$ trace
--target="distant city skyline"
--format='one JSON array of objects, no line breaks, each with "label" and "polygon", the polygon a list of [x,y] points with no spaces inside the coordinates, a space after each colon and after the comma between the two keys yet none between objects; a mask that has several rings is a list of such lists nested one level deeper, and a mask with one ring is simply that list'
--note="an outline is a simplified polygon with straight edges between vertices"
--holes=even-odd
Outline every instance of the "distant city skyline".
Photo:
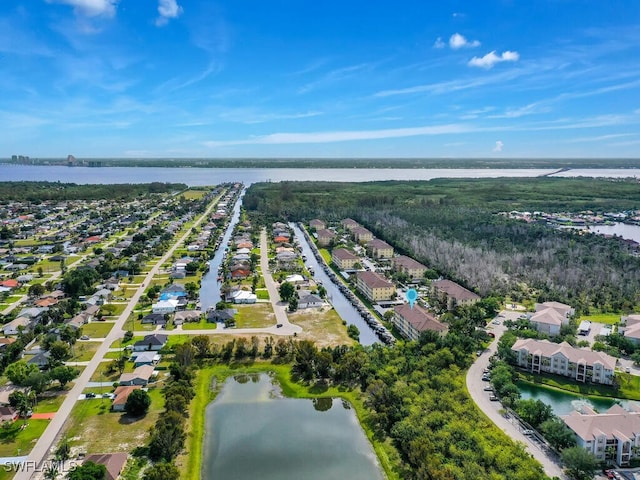
[{"label": "distant city skyline", "polygon": [[286,157],[563,158],[640,158],[640,3],[635,0],[604,2],[597,0],[484,1],[308,2],[285,0],[276,3],[193,0],[4,0],[0,5],[0,129],[0,156],[103,158]]}]

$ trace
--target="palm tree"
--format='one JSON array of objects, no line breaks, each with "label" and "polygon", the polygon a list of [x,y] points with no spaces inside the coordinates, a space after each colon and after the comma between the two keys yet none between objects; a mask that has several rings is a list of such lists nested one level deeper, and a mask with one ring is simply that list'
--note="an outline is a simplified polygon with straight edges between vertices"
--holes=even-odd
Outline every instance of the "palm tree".
[{"label": "palm tree", "polygon": [[44,478],[47,480],[55,480],[58,476],[59,472],[59,468],[57,463],[52,463],[47,466],[47,467],[44,472]]}]

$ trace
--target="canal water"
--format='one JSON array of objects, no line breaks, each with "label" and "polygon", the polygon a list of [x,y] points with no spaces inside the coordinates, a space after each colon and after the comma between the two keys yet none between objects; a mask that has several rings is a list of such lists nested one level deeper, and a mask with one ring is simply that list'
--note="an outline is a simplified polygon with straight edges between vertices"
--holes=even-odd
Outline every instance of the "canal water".
[{"label": "canal water", "polygon": [[355,413],[348,404],[339,399],[301,399],[279,398],[278,389],[267,374],[239,375],[228,380],[216,400],[207,407],[202,474],[202,480],[231,479],[236,480],[319,480],[338,479],[361,480],[383,480],[375,453],[359,424]]},{"label": "canal water", "polygon": [[221,283],[217,281],[218,273],[218,268],[222,264],[227,244],[231,237],[234,227],[238,223],[240,216],[240,211],[244,194],[244,189],[237,200],[232,210],[231,218],[228,224],[222,240],[213,258],[209,262],[210,270],[201,278],[200,298],[201,310],[204,311],[211,307],[215,308],[215,306],[221,299],[220,289]]},{"label": "canal water", "polygon": [[308,243],[306,238],[300,228],[294,224],[293,227],[295,235],[302,249],[302,253],[306,256],[306,265],[312,267],[314,271],[313,277],[317,281],[321,281],[326,290],[332,304],[335,309],[342,319],[348,323],[356,325],[360,332],[360,338],[359,340],[362,345],[369,345],[380,342],[377,335],[364,320],[356,309],[332,281],[325,272],[322,264],[317,261]]},{"label": "canal water", "polygon": [[621,223],[616,223],[611,225],[595,225],[589,227],[589,231],[604,235],[615,235],[628,240],[633,240],[640,243],[640,226]]}]

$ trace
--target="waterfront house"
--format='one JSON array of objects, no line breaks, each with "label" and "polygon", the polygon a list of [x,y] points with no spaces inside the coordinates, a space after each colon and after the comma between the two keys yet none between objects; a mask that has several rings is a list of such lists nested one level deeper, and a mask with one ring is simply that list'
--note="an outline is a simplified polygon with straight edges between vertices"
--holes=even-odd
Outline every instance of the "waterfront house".
[{"label": "waterfront house", "polygon": [[395,285],[376,272],[365,271],[357,273],[357,282],[356,287],[364,296],[372,302],[384,301],[392,299],[395,295]]},{"label": "waterfront house", "polygon": [[421,333],[428,330],[440,333],[446,332],[447,328],[444,324],[438,321],[436,317],[419,306],[414,304],[413,308],[408,304],[394,306],[393,312],[392,323],[406,339],[413,340],[418,340]]},{"label": "waterfront house", "polygon": [[579,382],[609,385],[613,384],[616,359],[610,355],[600,352],[573,347],[566,342],[558,344],[546,340],[520,339],[511,347],[516,356],[516,364],[520,367],[533,373],[551,373],[571,378]]},{"label": "waterfront house", "polygon": [[359,257],[353,253],[346,249],[342,248],[337,248],[332,251],[332,255],[331,260],[339,269],[344,270],[353,270],[355,266],[359,261]]},{"label": "waterfront house", "polygon": [[170,314],[175,313],[178,306],[179,301],[174,298],[165,300],[161,300],[156,303],[152,305],[152,313],[157,314]]},{"label": "waterfront house", "polygon": [[581,407],[581,411],[574,411],[570,414],[561,417],[569,429],[574,433],[577,445],[595,456],[598,461],[612,460],[619,466],[629,466],[632,459],[640,458],[640,409],[634,405],[629,406],[629,411],[618,405],[614,405],[603,413],[598,413],[586,405]]},{"label": "waterfront house", "polygon": [[309,292],[302,292],[302,290],[299,294],[298,305],[298,309],[315,308],[324,306],[324,302],[323,299],[316,295]]},{"label": "waterfront house", "polygon": [[451,310],[457,306],[469,306],[475,304],[481,297],[458,284],[449,280],[439,280],[431,282],[433,293],[442,297],[446,300],[448,309]]},{"label": "waterfront house", "polygon": [[142,318],[141,321],[142,324],[162,325],[166,325],[167,321],[164,314],[160,313],[149,313]]}]

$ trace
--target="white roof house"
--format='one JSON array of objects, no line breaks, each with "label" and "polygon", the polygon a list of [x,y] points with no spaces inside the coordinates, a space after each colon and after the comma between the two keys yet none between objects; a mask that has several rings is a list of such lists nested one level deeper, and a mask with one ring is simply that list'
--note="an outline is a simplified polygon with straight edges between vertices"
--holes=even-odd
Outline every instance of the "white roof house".
[{"label": "white roof house", "polygon": [[162,314],[167,313],[175,313],[176,309],[178,305],[178,299],[169,299],[167,300],[161,300],[156,303],[152,305],[152,313],[160,313]]}]

